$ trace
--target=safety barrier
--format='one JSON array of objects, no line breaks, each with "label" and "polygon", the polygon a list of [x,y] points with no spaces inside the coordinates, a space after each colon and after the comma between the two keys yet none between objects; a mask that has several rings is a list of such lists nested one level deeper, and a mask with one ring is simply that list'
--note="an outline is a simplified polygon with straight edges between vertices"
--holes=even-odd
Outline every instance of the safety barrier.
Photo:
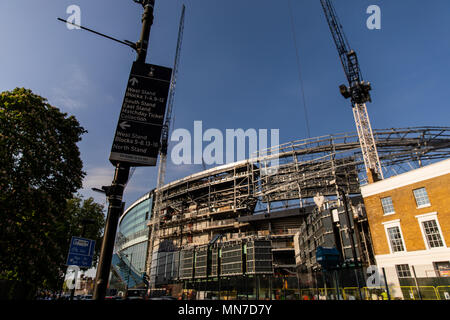
[{"label": "safety barrier", "polygon": [[[388,295],[386,290],[384,287],[372,288],[364,287],[360,288],[356,287],[345,287],[339,289],[339,297],[337,297],[336,288],[308,288],[300,290],[300,295],[303,300],[306,296],[310,299],[331,300],[339,299],[340,300],[366,300],[388,300]],[[389,288],[391,299],[400,299],[397,297],[393,297],[392,293],[396,290],[401,292],[403,296],[403,300],[450,300],[450,286],[418,286],[420,287],[412,286],[404,286],[396,287],[390,286]]]},{"label": "safety barrier", "polygon": [[439,300],[450,300],[450,286],[438,286],[437,285],[436,290]]},{"label": "safety barrier", "polygon": [[[362,300],[389,300],[388,295],[385,287],[377,287],[373,288],[365,287],[347,287],[341,288],[337,291],[334,286],[329,288],[314,288],[292,289],[274,289],[271,291],[261,291],[259,294],[259,300]],[[418,286],[389,286],[389,291],[391,300],[401,299],[402,300],[450,300],[450,286]],[[255,292],[247,294],[238,294],[236,290],[225,291],[221,290],[220,297],[221,300],[236,300],[257,299]],[[189,299],[193,292],[185,289],[184,296]],[[215,292],[216,296],[219,292]]]},{"label": "safety barrier", "polygon": [[439,295],[435,287],[431,286],[422,286],[418,287],[414,286],[401,286],[399,287],[403,295],[403,299],[406,300],[439,300]]},{"label": "safety barrier", "polygon": [[361,296],[362,298],[362,300],[366,300],[365,295],[365,288],[349,287],[345,287],[347,288],[343,288],[343,296],[344,300],[361,300]]}]

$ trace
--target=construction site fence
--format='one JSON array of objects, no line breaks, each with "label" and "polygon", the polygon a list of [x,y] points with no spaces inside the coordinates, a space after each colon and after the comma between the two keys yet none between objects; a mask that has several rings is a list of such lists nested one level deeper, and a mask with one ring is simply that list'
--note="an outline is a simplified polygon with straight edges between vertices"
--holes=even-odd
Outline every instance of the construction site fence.
[{"label": "construction site fence", "polygon": [[[302,272],[286,274],[277,273],[257,274],[246,274],[210,277],[203,279],[189,279],[174,281],[180,289],[170,293],[180,299],[219,300],[446,300],[450,300],[450,270],[445,263],[436,263],[435,269],[432,265],[404,265],[379,268],[378,277],[374,276],[373,268],[345,268],[327,271]],[[289,271],[285,267],[284,271]]]},{"label": "construction site fence", "polygon": [[[210,292],[190,290],[183,290],[183,299],[204,300],[204,299],[223,300],[450,300],[450,286],[438,286],[440,287],[424,286],[419,288],[412,286],[402,286],[396,288],[403,292],[403,298],[388,296],[386,289],[380,288],[372,288],[364,287],[359,289],[356,287],[339,288],[339,291],[334,288],[317,288],[295,289],[273,290],[271,296],[262,294],[258,296],[254,294],[241,294],[234,290],[229,291],[225,290],[218,292]],[[388,288],[390,290],[395,288]]]},{"label": "construction site fence", "polygon": [[[307,279],[303,279],[294,275],[260,275],[233,277],[220,277],[220,284],[218,279],[212,279],[201,281],[187,281],[183,282],[183,288],[193,290],[184,294],[184,298],[192,299],[235,300],[446,300],[450,300],[450,286],[448,277],[420,278],[416,279],[415,284],[411,279],[407,279],[409,283],[393,284],[393,280],[384,281],[375,286],[368,286],[365,277],[359,279],[360,286],[350,277],[356,273],[347,271],[349,278],[344,278],[342,272],[338,277],[331,272],[322,275],[319,273],[314,277],[315,281],[306,282]],[[316,281],[322,279],[328,281]]]},{"label": "construction site fence", "polygon": [[314,288],[300,289],[300,295],[303,300],[390,300],[450,300],[450,286],[418,286],[401,286],[397,287],[389,287],[389,291],[398,290],[403,294],[403,298],[394,297],[384,288],[372,288],[364,287],[359,289],[356,287],[350,287],[340,288],[337,293],[336,288]]}]

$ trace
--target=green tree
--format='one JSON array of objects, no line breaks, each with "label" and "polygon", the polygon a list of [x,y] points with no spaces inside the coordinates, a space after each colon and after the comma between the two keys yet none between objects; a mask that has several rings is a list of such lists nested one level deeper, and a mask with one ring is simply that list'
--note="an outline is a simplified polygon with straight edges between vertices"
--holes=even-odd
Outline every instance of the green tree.
[{"label": "green tree", "polygon": [[96,241],[96,248],[93,261],[93,264],[96,264],[100,250],[102,238],[102,231],[105,225],[104,206],[97,203],[95,203],[93,198],[91,197],[86,200],[84,200],[79,196],[67,201],[67,209],[66,209],[68,220],[66,226],[68,228],[67,233],[71,236],[80,236],[91,239]]},{"label": "green tree", "polygon": [[[17,88],[12,91],[0,93],[0,270],[0,280],[8,280],[26,287],[31,295],[39,288],[55,289],[62,285],[65,261],[71,232],[77,232],[75,225],[79,223],[72,215],[74,211],[73,201],[68,201],[81,186],[84,174],[77,144],[85,132],[74,116],[69,116],[48,103],[46,99],[35,94],[29,89]],[[88,200],[86,207],[93,206],[92,201]]]}]

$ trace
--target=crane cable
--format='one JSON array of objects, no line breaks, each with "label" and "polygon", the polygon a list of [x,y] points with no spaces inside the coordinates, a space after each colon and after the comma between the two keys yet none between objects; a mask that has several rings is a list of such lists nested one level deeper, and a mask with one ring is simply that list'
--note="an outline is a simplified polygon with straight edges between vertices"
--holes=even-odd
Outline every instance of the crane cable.
[{"label": "crane cable", "polygon": [[288,0],[288,4],[290,16],[291,25],[294,45],[295,46],[296,56],[297,65],[298,69],[298,73],[300,84],[302,96],[303,108],[304,106],[305,121],[307,132],[308,138],[311,138],[309,122],[308,118],[308,114],[306,101],[302,76],[300,60],[299,51],[296,38],[296,34],[295,29],[293,12],[292,7],[291,0]]}]

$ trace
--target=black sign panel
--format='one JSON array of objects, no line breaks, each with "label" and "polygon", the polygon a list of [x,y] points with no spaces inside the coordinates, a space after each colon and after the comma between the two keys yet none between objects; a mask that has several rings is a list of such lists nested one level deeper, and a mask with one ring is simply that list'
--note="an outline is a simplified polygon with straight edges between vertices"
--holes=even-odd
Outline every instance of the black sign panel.
[{"label": "black sign panel", "polygon": [[148,64],[144,64],[135,62],[132,67],[113,143],[109,160],[114,164],[119,163],[126,163],[132,166],[155,166],[156,164],[161,134],[165,113],[167,100],[170,84],[172,69],[164,67]]}]

